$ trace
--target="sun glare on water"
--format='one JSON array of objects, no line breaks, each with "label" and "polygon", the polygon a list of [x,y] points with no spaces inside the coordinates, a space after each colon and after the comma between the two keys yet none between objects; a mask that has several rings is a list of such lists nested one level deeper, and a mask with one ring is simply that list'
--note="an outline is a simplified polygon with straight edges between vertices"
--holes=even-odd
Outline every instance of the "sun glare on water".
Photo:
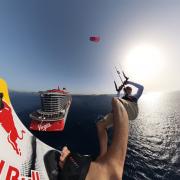
[{"label": "sun glare on water", "polygon": [[134,78],[143,80],[144,81],[151,80],[155,78],[161,72],[163,65],[163,60],[161,52],[157,47],[149,45],[141,45],[135,47],[128,52],[128,54],[125,59],[124,64],[123,64],[125,68]]}]

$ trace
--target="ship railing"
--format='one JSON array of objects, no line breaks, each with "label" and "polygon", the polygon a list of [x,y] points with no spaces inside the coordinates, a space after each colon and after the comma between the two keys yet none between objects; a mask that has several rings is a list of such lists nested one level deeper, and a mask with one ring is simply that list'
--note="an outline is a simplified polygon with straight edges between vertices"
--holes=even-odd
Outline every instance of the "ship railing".
[{"label": "ship railing", "polygon": [[58,116],[44,116],[37,113],[35,114],[36,113],[32,113],[31,115],[30,113],[30,118],[34,120],[41,121],[56,121],[61,119],[64,118],[65,114],[62,114]]},{"label": "ship railing", "polygon": [[40,109],[38,109],[37,112],[42,115],[57,115],[62,114],[66,111],[64,109],[56,112],[47,112],[43,111]]}]

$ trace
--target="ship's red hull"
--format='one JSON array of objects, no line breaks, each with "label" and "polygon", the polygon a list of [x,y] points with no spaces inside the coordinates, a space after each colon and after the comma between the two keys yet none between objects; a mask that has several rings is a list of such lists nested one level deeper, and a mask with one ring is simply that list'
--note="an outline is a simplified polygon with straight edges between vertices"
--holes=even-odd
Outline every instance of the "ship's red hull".
[{"label": "ship's red hull", "polygon": [[64,119],[60,119],[56,121],[42,121],[32,120],[30,125],[30,129],[36,131],[63,131],[64,129],[65,123]]}]

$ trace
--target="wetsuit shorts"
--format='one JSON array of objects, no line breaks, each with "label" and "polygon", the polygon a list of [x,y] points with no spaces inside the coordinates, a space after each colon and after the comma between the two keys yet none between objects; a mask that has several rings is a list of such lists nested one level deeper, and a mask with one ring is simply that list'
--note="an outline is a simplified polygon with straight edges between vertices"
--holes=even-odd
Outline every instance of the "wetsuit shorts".
[{"label": "wetsuit shorts", "polygon": [[124,106],[127,112],[129,120],[133,120],[137,118],[139,110],[138,111],[138,106],[136,102],[132,102],[127,100],[121,99],[119,99],[120,101]]}]

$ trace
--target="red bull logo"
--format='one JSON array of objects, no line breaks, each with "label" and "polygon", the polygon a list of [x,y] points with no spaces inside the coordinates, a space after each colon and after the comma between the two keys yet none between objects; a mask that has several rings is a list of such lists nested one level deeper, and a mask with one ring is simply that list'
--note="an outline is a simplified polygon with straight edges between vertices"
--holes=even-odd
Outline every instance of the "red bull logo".
[{"label": "red bull logo", "polygon": [[21,156],[21,151],[17,143],[18,138],[20,140],[24,139],[23,138],[23,134],[26,132],[23,130],[21,131],[21,135],[19,135],[15,125],[14,122],[11,109],[9,105],[4,101],[2,99],[3,97],[3,93],[0,93],[0,124],[5,131],[6,131],[8,135],[7,134],[7,139],[12,148],[16,151],[17,154]]},{"label": "red bull logo", "polygon": [[[3,160],[0,160],[0,179],[3,177],[1,176],[3,171],[5,172],[6,176],[6,178],[4,179],[9,180],[40,180],[40,176],[38,171],[32,170],[31,171],[31,177],[24,177],[20,175],[20,170],[17,168],[8,164]],[[6,168],[5,166],[6,163]]]}]

